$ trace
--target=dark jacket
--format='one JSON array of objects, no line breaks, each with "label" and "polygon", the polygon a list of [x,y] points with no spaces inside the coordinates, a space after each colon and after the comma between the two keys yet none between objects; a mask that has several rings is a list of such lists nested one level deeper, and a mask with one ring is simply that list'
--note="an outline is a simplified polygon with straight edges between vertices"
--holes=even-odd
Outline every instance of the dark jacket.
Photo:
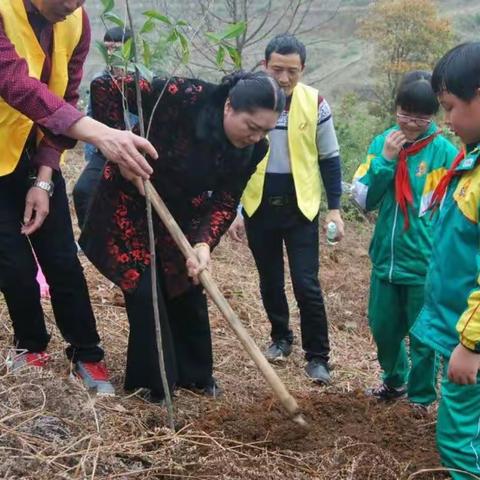
[{"label": "dark jacket", "polygon": [[[229,88],[193,79],[173,78],[169,82],[154,114],[149,139],[159,153],[159,159],[151,162],[154,171],[151,181],[191,243],[207,242],[213,250],[234,219],[241,194],[249,178],[268,150],[268,144],[264,140],[255,145],[242,149],[235,148],[228,140],[223,129],[223,111]],[[99,187],[92,201],[80,240],[80,244],[86,255],[103,274],[126,291],[134,291],[143,272],[150,263],[146,218],[145,201],[132,184],[124,179],[115,165],[107,163]],[[169,296],[176,296],[186,291],[191,284],[186,272],[185,260],[161,222],[155,217],[157,251]],[[125,128],[121,94],[113,80],[102,77],[93,82],[91,90],[93,118],[115,128]],[[151,85],[142,80],[142,101],[146,126],[156,102],[165,86],[166,80],[155,79]],[[125,91],[130,111],[137,114],[134,90],[131,80],[127,78]]]}]

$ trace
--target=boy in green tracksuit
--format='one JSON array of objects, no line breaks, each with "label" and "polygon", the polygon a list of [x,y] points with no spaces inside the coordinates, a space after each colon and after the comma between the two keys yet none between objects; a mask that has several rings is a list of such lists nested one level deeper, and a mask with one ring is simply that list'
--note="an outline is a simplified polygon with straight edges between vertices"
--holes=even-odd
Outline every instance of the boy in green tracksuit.
[{"label": "boy in green tracksuit", "polygon": [[412,334],[439,352],[444,358],[445,367],[437,424],[437,445],[443,464],[450,469],[450,473],[455,480],[480,477],[480,385],[478,381],[478,373],[480,365],[480,117],[480,41],[458,46],[446,54],[435,67],[432,79],[432,86],[446,112],[446,121],[466,145],[466,150],[458,156],[433,194],[431,210],[440,209],[434,233],[432,254],[426,282],[425,304],[412,330]]},{"label": "boy in green tracksuit", "polygon": [[458,151],[447,139],[441,135],[431,117],[438,111],[439,104],[430,84],[430,73],[415,70],[404,77],[396,95],[397,124],[374,139],[370,146],[366,160],[358,169],[354,177],[353,194],[356,201],[367,210],[379,209],[378,218],[370,247],[370,255],[372,263],[371,283],[368,314],[370,328],[377,346],[378,359],[383,371],[383,383],[367,392],[382,400],[390,400],[402,397],[407,393],[410,402],[422,411],[436,399],[436,356],[434,351],[414,338],[410,338],[410,362],[407,354],[404,340],[423,305],[425,276],[431,251],[431,232],[433,221],[426,211],[433,191]]}]

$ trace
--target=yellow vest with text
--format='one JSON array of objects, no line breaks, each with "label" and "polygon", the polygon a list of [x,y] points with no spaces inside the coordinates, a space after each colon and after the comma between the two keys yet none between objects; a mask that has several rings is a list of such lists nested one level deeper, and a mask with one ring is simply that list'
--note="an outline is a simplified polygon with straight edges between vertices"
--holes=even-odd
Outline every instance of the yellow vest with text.
[{"label": "yellow vest with text", "polygon": [[[0,11],[6,35],[14,46],[19,57],[24,58],[28,65],[29,76],[36,79],[40,79],[45,59],[45,55],[29,22],[23,0],[0,0]],[[83,28],[82,9],[78,8],[62,22],[53,25],[53,44],[51,73],[48,85],[50,91],[63,98],[69,81],[68,65],[73,53],[81,38]],[[0,158],[0,176],[8,175],[14,171],[18,163],[29,135],[34,124],[29,118],[7,104],[4,99],[0,97],[0,143],[2,151]],[[39,132],[37,142],[44,136]]]},{"label": "yellow vest with text", "polygon": [[[294,182],[298,206],[300,210],[309,220],[313,220],[318,213],[321,199],[321,188],[318,152],[316,142],[316,137],[318,117],[318,103],[319,91],[304,84],[298,83],[293,92],[288,118],[288,141],[289,155]],[[241,202],[248,216],[252,216],[258,208],[261,202],[263,193],[266,170],[270,151],[258,165],[255,172],[250,179],[243,194]]]}]

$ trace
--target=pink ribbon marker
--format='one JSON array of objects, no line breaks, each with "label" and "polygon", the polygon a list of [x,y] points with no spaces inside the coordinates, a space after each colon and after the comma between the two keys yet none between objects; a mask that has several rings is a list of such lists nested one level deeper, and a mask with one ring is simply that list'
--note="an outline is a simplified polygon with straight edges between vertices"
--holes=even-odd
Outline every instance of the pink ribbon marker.
[{"label": "pink ribbon marker", "polygon": [[50,297],[49,285],[48,284],[40,266],[37,261],[38,272],[37,270],[37,273],[36,280],[40,287],[40,291],[41,295],[42,298],[49,299]]}]

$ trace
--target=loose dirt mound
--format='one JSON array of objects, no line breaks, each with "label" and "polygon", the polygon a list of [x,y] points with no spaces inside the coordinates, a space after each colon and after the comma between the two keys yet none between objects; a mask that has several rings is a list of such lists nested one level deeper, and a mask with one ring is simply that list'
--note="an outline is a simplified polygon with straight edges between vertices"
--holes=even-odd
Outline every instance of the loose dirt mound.
[{"label": "loose dirt mound", "polygon": [[[284,413],[272,399],[265,399],[247,408],[234,408],[222,406],[209,414],[203,421],[196,423],[194,427],[213,435],[220,435],[247,445],[256,445],[268,448],[271,453],[293,455],[312,459],[308,462],[303,461],[298,464],[307,467],[316,478],[394,479],[403,478],[419,470],[430,467],[438,461],[434,445],[434,417],[430,415],[418,418],[407,403],[381,404],[365,396],[362,392],[357,391],[350,394],[326,392],[311,396],[296,394],[299,403],[309,422],[310,427],[308,431],[287,420]],[[433,478],[425,476],[420,478]]]}]

